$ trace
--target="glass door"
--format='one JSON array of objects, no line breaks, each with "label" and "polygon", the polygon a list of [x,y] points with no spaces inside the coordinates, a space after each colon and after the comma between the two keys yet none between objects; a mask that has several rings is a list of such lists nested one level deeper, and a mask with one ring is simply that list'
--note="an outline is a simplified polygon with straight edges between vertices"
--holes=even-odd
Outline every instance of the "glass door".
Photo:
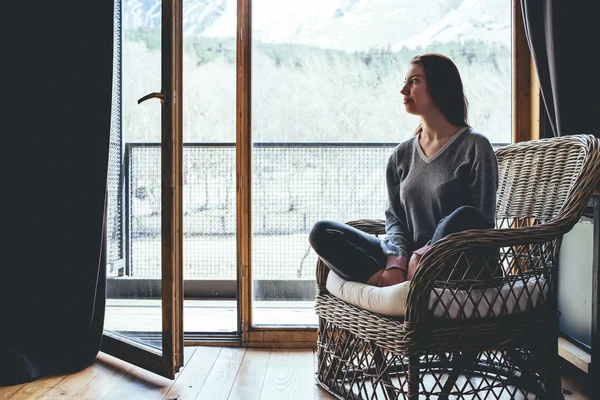
[{"label": "glass door", "polygon": [[183,256],[185,296],[184,309],[184,328],[186,341],[197,342],[203,341],[234,340],[239,329],[237,300],[238,276],[237,260],[236,163],[236,97],[237,1],[207,0],[189,0],[184,3],[183,32],[184,120],[183,211],[184,219],[183,234],[185,251]]},{"label": "glass door", "polygon": [[107,239],[107,304],[102,351],[172,379],[183,364],[182,200],[182,15],[182,0],[164,0],[151,7],[141,18],[138,7],[122,0],[115,2],[115,30],[112,127],[108,182]]},{"label": "glass door", "polygon": [[342,222],[364,218],[383,219],[386,201],[385,166],[395,146],[413,135],[420,119],[405,112],[400,92],[411,58],[423,52],[439,52],[452,57],[461,72],[467,97],[471,102],[469,114],[471,125],[494,143],[511,143],[511,92],[511,2],[445,2],[443,7],[424,7],[422,2],[369,1],[282,1],[252,0],[251,30],[252,112],[252,325],[263,329],[316,327],[318,320],[314,311],[316,255],[308,243],[308,235],[316,221],[326,219]]}]

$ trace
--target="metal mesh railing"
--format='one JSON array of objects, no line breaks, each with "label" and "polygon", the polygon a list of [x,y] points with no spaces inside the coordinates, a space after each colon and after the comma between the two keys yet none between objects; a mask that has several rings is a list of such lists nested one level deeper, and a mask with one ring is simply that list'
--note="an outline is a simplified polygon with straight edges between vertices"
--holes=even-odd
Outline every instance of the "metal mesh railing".
[{"label": "metal mesh railing", "polygon": [[[113,74],[113,85],[111,109],[111,118],[109,159],[107,179],[108,191],[107,224],[107,260],[109,267],[124,258],[123,249],[123,227],[122,223],[123,211],[122,149],[121,106],[121,2],[117,1],[114,7],[114,33],[113,68],[116,73]],[[109,274],[114,272],[109,270]]]},{"label": "metal mesh railing", "polygon": [[[385,166],[395,144],[292,144],[256,143],[253,152],[253,178],[252,187],[253,215],[253,275],[255,279],[313,279],[316,256],[308,244],[307,236],[314,223],[321,219],[344,221],[360,218],[382,218],[385,205]],[[236,193],[235,186],[236,156],[234,144],[185,144],[184,149],[184,279],[236,279]],[[160,147],[156,144],[130,144],[127,149],[129,208],[129,276],[157,279],[160,275]]]},{"label": "metal mesh railing", "polygon": [[315,222],[323,218],[343,222],[359,218],[383,218],[386,197],[385,184],[385,166],[395,144],[353,144],[273,145],[265,144],[255,147],[253,155],[253,259],[253,276],[257,279],[314,279],[314,268],[317,258],[308,241],[308,235]]}]

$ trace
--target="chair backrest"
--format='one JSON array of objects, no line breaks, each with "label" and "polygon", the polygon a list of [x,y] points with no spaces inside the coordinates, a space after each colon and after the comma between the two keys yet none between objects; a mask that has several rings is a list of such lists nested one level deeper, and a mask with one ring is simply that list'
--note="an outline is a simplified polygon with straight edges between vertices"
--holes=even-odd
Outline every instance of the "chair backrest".
[{"label": "chair backrest", "polygon": [[594,187],[600,179],[600,141],[592,135],[581,134],[517,143],[496,150],[499,166],[499,186],[497,194],[496,218],[500,227],[514,226],[514,223],[532,225],[559,218],[568,225],[574,224],[581,216]]},{"label": "chair backrest", "polygon": [[[595,186],[600,179],[600,141],[592,135],[575,135],[565,137],[537,140],[509,145],[496,150],[499,166],[499,183],[496,214],[497,228],[514,228],[547,223],[535,232],[537,236],[534,241],[530,235],[525,240],[516,232],[511,245],[505,245],[490,253],[480,256],[476,253],[466,251],[451,258],[440,256],[440,261],[446,265],[434,286],[434,301],[429,311],[438,318],[444,320],[473,318],[464,312],[467,303],[479,308],[472,311],[480,318],[496,317],[508,314],[518,314],[539,309],[554,313],[556,309],[558,258],[562,236],[569,231],[582,215]],[[494,240],[489,238],[490,247],[494,246]],[[444,306],[440,309],[436,308],[438,303]],[[448,248],[456,249],[458,244]],[[456,306],[461,312],[456,314]]]}]

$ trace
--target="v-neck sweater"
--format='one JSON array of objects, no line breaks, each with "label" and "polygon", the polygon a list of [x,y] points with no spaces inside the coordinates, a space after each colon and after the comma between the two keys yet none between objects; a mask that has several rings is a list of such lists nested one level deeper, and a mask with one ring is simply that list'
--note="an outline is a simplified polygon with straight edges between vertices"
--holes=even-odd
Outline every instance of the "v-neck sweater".
[{"label": "v-neck sweater", "polygon": [[419,144],[419,136],[417,135],[399,144],[394,150],[389,159],[386,171],[386,180],[388,196],[385,217],[386,238],[381,243],[385,254],[410,257],[411,253],[428,243],[441,219],[451,213],[460,206],[468,205],[477,208],[493,227],[495,219],[496,193],[498,186],[498,165],[494,150],[489,140],[483,135],[466,126],[456,133],[432,156],[427,157]]}]

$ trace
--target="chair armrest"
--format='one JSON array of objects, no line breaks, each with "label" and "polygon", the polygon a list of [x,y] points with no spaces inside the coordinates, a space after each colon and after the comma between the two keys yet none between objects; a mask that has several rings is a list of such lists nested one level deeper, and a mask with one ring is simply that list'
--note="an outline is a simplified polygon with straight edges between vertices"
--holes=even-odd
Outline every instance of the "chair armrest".
[{"label": "chair armrest", "polygon": [[[478,229],[468,230],[448,235],[434,244],[422,257],[416,272],[411,282],[407,299],[406,321],[417,322],[423,322],[429,317],[430,313],[428,308],[430,296],[437,278],[439,274],[445,266],[445,261],[466,252],[479,249],[501,248],[512,246],[524,246],[543,243],[558,239],[572,228],[572,224],[556,219],[549,222],[529,227],[493,229]],[[488,286],[496,286],[497,282],[491,281]],[[475,282],[480,286],[483,281]]]},{"label": "chair armrest", "polygon": [[[385,223],[383,220],[375,219],[361,219],[347,222],[345,222],[349,225],[364,232],[377,236],[385,234]],[[325,289],[329,269],[325,263],[319,258],[318,258],[316,266],[316,274],[317,294],[326,294],[327,292],[326,287]]]},{"label": "chair armrest", "polygon": [[328,293],[326,289],[326,283],[328,275],[330,270],[322,260],[318,256],[316,267],[316,276],[317,294],[321,295]]}]

